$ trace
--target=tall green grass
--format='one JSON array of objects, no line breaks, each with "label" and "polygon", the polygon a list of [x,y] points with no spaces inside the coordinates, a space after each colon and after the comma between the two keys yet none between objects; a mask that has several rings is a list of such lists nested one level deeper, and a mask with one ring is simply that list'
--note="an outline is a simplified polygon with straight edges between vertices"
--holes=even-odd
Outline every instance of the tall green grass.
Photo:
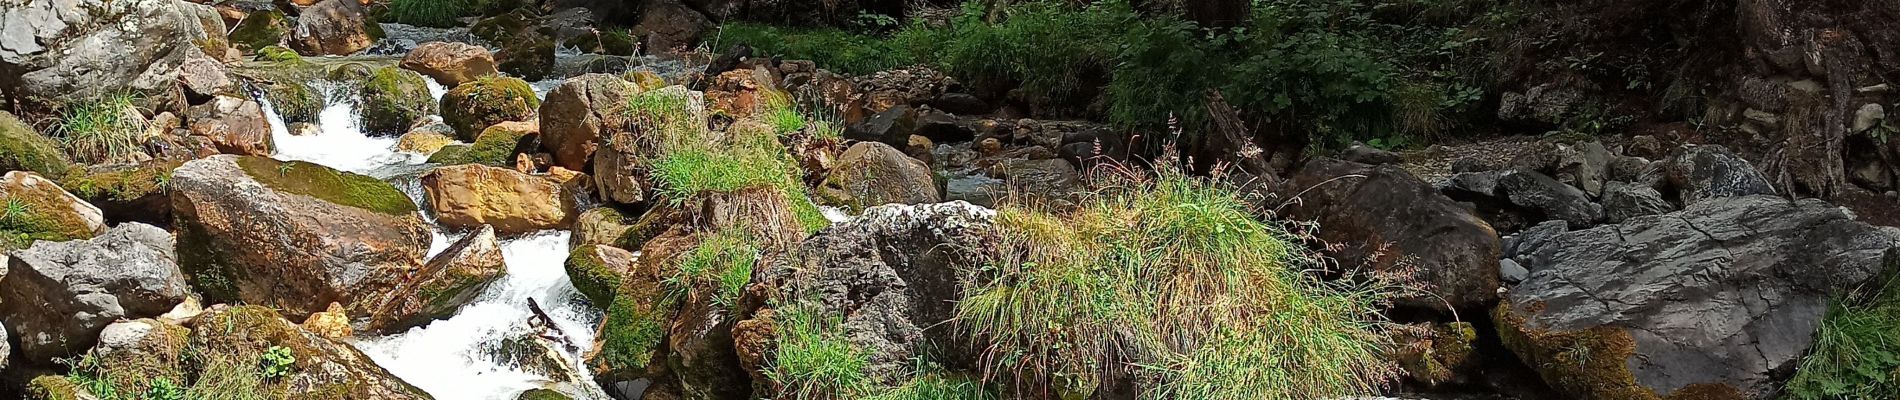
[{"label": "tall green grass", "polygon": [[790,210],[807,232],[813,232],[831,224],[810,200],[801,178],[804,174],[779,140],[782,136],[808,128],[806,118],[788,104],[773,101],[763,115],[766,129],[749,129],[738,123],[723,132],[709,132],[705,120],[690,107],[696,107],[682,92],[661,90],[648,92],[627,101],[626,111],[644,131],[641,146],[650,150],[646,158],[657,193],[662,199],[677,206],[701,193],[733,193],[749,189],[767,189],[779,191],[789,203]]},{"label": "tall green grass", "polygon": [[1368,287],[1321,281],[1303,271],[1313,262],[1296,241],[1274,225],[1259,221],[1232,190],[1165,168],[1154,178],[1100,177],[1108,184],[1070,211],[1057,212],[1010,204],[998,209],[997,228],[1005,242],[996,258],[976,271],[979,280],[959,303],[957,325],[988,343],[981,363],[987,376],[1014,377],[1021,390],[1082,394],[1094,392],[1108,376],[1134,377],[1148,383],[1144,399],[1307,399],[1376,394],[1397,371],[1379,356],[1387,344],[1379,311],[1385,295]]},{"label": "tall green grass", "polygon": [[803,304],[795,304],[788,307],[780,307],[775,315],[779,336],[777,340],[778,348],[772,364],[766,371],[767,376],[784,386],[784,394],[801,399],[839,399],[860,398],[874,392],[874,385],[866,371],[870,363],[869,354],[848,341],[844,335],[842,316],[826,313],[814,306]]},{"label": "tall green grass", "polygon": [[1900,275],[1890,271],[1871,287],[1872,295],[1864,299],[1842,299],[1832,304],[1816,335],[1813,350],[1801,363],[1796,373],[1787,385],[1786,399],[1800,400],[1847,399],[1887,399],[1900,398],[1900,328],[1900,294]]},{"label": "tall green grass", "polygon": [[752,277],[755,266],[760,256],[760,247],[751,237],[750,233],[736,229],[726,229],[714,233],[702,239],[698,245],[683,255],[678,265],[664,281],[670,295],[683,301],[700,293],[710,293],[712,303],[736,312],[739,306],[738,301]]},{"label": "tall green grass", "polygon": [[140,138],[146,127],[143,117],[139,115],[132,96],[128,94],[116,94],[97,100],[80,103],[67,107],[52,132],[65,151],[79,161],[97,163],[142,151]]}]

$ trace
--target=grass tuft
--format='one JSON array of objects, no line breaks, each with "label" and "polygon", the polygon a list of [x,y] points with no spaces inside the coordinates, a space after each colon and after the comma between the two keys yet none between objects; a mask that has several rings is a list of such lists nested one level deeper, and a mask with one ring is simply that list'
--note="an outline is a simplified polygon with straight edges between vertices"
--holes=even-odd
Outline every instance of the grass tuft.
[{"label": "grass tuft", "polygon": [[68,153],[80,161],[92,163],[98,163],[142,151],[139,139],[146,127],[134,104],[134,98],[128,94],[114,94],[98,100],[81,103],[68,107],[53,130],[54,136]]},{"label": "grass tuft", "polygon": [[793,398],[860,398],[873,393],[874,386],[866,371],[870,363],[869,354],[848,341],[844,336],[842,316],[823,312],[816,307],[802,303],[779,308],[775,318],[779,328],[778,349],[775,360],[765,373],[774,381],[784,385],[784,393]]},{"label": "grass tuft", "polygon": [[1885,399],[1900,398],[1900,330],[1893,329],[1900,326],[1900,274],[1891,271],[1883,275],[1872,297],[1861,301],[1844,299],[1834,302],[1816,334],[1813,348],[1788,384],[1786,398],[1796,400],[1849,399]]},{"label": "grass tuft", "polygon": [[668,287],[668,295],[683,302],[687,302],[704,288],[711,289],[712,303],[737,313],[738,301],[744,290],[745,285],[749,283],[760,255],[760,247],[748,233],[740,229],[726,229],[706,237],[695,247],[683,255],[674,273],[663,282]]}]

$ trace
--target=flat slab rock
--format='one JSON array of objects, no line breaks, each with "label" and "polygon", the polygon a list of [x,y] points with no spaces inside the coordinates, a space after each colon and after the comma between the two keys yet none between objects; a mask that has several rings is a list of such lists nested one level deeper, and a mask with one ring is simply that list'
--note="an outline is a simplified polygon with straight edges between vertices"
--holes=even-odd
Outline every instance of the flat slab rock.
[{"label": "flat slab rock", "polygon": [[1578,393],[1583,398],[1653,398],[1659,396],[1705,394],[1723,398],[1767,398],[1808,351],[1830,298],[1879,274],[1884,265],[1900,259],[1900,229],[1876,227],[1856,221],[1843,209],[1815,199],[1791,201],[1779,197],[1760,195],[1703,200],[1680,212],[1631,218],[1622,224],[1568,232],[1519,251],[1531,275],[1511,292],[1494,316],[1507,346],[1560,390]]}]

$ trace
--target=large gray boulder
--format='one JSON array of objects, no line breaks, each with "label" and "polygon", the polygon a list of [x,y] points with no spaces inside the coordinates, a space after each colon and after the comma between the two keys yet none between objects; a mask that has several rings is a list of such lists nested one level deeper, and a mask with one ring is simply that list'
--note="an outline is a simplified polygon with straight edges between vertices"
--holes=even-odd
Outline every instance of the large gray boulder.
[{"label": "large gray boulder", "polygon": [[190,295],[186,280],[178,265],[171,235],[163,229],[139,223],[126,223],[113,228],[95,239],[58,242],[37,241],[32,247],[11,252],[7,265],[8,270],[0,284],[0,317],[8,331],[19,337],[20,349],[26,363],[48,366],[55,358],[78,356],[92,346],[103,327],[119,319],[157,316],[169,310]]},{"label": "large gray boulder", "polygon": [[[81,101],[128,89],[143,92],[155,92],[173,84],[177,70],[191,52],[205,53],[197,44],[223,39],[222,23],[211,7],[178,0],[96,0],[50,1],[0,0],[0,89],[17,101],[34,100]],[[207,22],[215,22],[215,29],[207,29]]]},{"label": "large gray boulder", "polygon": [[1328,253],[1350,268],[1361,266],[1383,272],[1417,271],[1416,278],[1430,286],[1429,293],[1398,299],[1400,305],[1439,310],[1487,305],[1496,298],[1501,247],[1496,231],[1487,222],[1400,167],[1391,165],[1375,166],[1331,159],[1317,159],[1302,166],[1278,188],[1278,199],[1291,201],[1279,211],[1281,217],[1301,221],[1316,221],[1321,228],[1315,233],[1320,240],[1341,245]]},{"label": "large gray boulder", "polygon": [[1680,203],[1687,205],[1714,198],[1776,193],[1767,178],[1747,161],[1722,146],[1700,146],[1679,152],[1666,161],[1664,172],[1668,182],[1679,190]]},{"label": "large gray boulder", "polygon": [[1560,182],[1544,174],[1532,171],[1517,171],[1503,175],[1498,179],[1494,194],[1506,200],[1511,204],[1531,212],[1536,218],[1531,220],[1545,220],[1554,219],[1563,220],[1574,226],[1591,226],[1603,218],[1602,206],[1591,202],[1586,193],[1577,188]]},{"label": "large gray boulder", "polygon": [[1795,201],[1759,195],[1708,199],[1674,213],[1636,217],[1622,223],[1560,234],[1519,260],[1532,272],[1493,313],[1504,344],[1556,388],[1583,398],[1769,398],[1808,351],[1831,299],[1900,262],[1900,230],[1859,223],[1840,208],[1815,199]]}]

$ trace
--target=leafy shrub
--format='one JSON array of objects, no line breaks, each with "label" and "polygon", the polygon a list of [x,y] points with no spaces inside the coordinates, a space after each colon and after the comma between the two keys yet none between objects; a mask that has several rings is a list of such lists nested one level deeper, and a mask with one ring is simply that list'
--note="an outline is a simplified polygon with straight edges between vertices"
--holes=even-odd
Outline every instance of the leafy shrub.
[{"label": "leafy shrub", "polygon": [[1103,383],[1104,374],[1132,376],[1151,383],[1143,398],[1242,399],[1297,399],[1346,397],[1375,394],[1396,372],[1380,355],[1387,343],[1378,314],[1385,295],[1365,287],[1321,281],[1303,271],[1313,262],[1296,241],[1274,225],[1259,221],[1232,190],[1164,168],[1156,178],[1100,178],[1104,188],[1086,197],[1074,210],[1055,212],[1008,204],[998,210],[997,229],[1005,242],[996,258],[975,270],[977,281],[958,304],[958,326],[989,343],[980,363],[988,375],[1018,376],[1029,390],[1051,389],[1065,393],[1090,393]]}]

